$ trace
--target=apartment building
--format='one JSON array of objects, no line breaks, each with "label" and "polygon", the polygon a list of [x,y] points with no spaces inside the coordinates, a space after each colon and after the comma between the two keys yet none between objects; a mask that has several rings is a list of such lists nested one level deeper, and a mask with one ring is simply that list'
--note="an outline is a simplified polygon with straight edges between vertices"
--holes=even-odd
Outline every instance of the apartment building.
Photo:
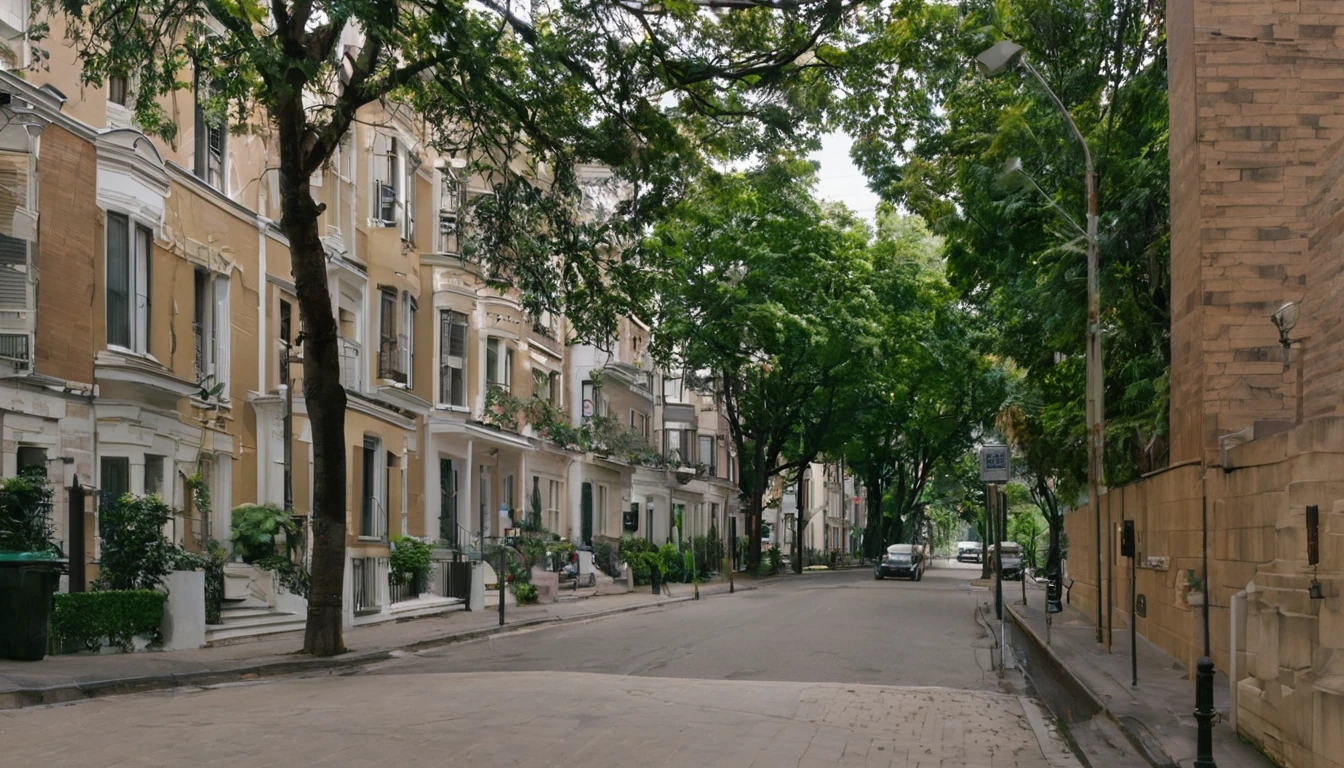
[{"label": "apartment building", "polygon": [[[179,122],[174,142],[143,134],[134,124],[129,82],[115,77],[100,88],[82,85],[73,51],[56,47],[47,67],[0,71],[0,340],[2,473],[42,463],[60,489],[52,513],[72,566],[67,589],[81,590],[96,575],[98,503],[117,494],[159,494],[178,511],[171,536],[191,549],[230,539],[230,510],[243,502],[280,505],[306,525],[313,499],[312,447],[303,394],[301,326],[286,237],[275,224],[281,215],[276,150],[264,123],[239,132],[210,122],[190,88],[164,99]],[[442,557],[477,556],[484,545],[537,512],[544,527],[587,546],[597,536],[639,535],[666,542],[680,519],[683,534],[725,533],[736,510],[735,461],[715,399],[655,369],[647,352],[652,330],[630,318],[603,347],[575,344],[563,316],[527,313],[507,275],[492,274],[465,252],[471,202],[492,190],[488,179],[466,173],[465,159],[438,154],[422,120],[396,103],[366,106],[330,162],[310,179],[314,194],[325,207],[321,223],[332,307],[340,328],[341,382],[346,390],[347,538],[346,622],[350,625],[389,619],[401,599],[386,579],[391,540],[400,534],[435,539]],[[498,419],[499,401],[543,400],[577,427],[600,417],[648,444],[641,461],[558,444],[531,424]],[[597,189],[610,174],[595,167],[586,172]],[[52,19],[52,40],[64,35],[59,19]]]}]

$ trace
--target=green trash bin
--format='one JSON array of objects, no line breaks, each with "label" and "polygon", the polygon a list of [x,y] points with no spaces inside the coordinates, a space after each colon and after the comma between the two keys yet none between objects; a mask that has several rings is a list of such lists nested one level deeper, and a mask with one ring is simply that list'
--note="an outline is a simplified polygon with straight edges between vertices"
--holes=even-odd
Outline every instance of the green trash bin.
[{"label": "green trash bin", "polygon": [[0,552],[0,659],[37,661],[44,658],[47,650],[49,624],[54,594],[59,584],[60,575],[65,571],[67,561],[46,553]]}]

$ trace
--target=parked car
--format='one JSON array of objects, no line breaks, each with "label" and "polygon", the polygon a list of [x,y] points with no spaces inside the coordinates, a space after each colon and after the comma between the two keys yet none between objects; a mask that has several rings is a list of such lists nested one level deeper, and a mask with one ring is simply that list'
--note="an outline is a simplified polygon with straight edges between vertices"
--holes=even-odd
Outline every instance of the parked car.
[{"label": "parked car", "polygon": [[963,541],[957,543],[957,551],[956,558],[958,562],[973,562],[977,563],[981,562],[982,556],[982,546],[980,542],[972,541]]},{"label": "parked car", "polygon": [[904,576],[916,581],[921,580],[925,566],[924,552],[922,546],[913,544],[893,544],[888,547],[879,562],[875,565],[874,576],[876,580],[881,580],[888,576]]},{"label": "parked car", "polygon": [[[1015,542],[1002,542],[999,546],[1002,550],[1002,578],[1008,580],[1020,580],[1023,576],[1022,550],[1020,545]],[[994,561],[996,546],[991,546],[986,554],[990,559],[991,565]]]}]

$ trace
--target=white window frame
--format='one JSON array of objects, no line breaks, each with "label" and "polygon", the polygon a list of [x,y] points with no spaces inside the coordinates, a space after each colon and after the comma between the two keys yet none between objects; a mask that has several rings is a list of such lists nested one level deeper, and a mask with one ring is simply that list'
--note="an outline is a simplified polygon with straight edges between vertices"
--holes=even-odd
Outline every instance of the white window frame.
[{"label": "white window frame", "polygon": [[398,338],[401,344],[406,378],[406,387],[412,390],[414,386],[414,356],[415,334],[415,318],[419,307],[416,301],[407,290],[402,296],[403,304],[402,332]]},{"label": "white window frame", "polygon": [[[205,358],[199,366],[203,378],[202,382],[207,390],[221,383],[225,386],[218,397],[219,401],[227,401],[229,394],[230,335],[231,321],[229,306],[229,276],[199,267],[199,273],[204,273],[206,281],[204,298],[207,310],[203,313],[203,350]],[[193,275],[193,301],[196,301],[194,279]]]},{"label": "white window frame", "polygon": [[[375,130],[370,155],[370,213],[369,220],[371,225],[389,228],[399,226],[404,182],[404,170],[402,158],[402,144],[399,137]],[[384,188],[391,188],[390,208],[384,204],[386,195]]]},{"label": "white window frame", "polygon": [[547,497],[546,528],[554,533],[561,533],[560,528],[562,520],[563,486],[561,481],[548,478]]},{"label": "white window frame", "polygon": [[[515,366],[515,349],[509,339],[499,336],[489,336],[486,341],[486,358],[482,366],[481,381],[482,391],[486,392],[492,387],[502,388],[507,392],[513,393],[513,370]],[[494,361],[494,371],[490,370],[491,347],[493,347]]]},{"label": "white window frame", "polygon": [[[142,355],[148,355],[151,303],[151,265],[154,241],[153,227],[144,220],[123,211],[110,210],[105,212],[107,224],[104,228],[104,268],[105,332],[108,339],[107,348]],[[109,248],[113,234],[111,224],[113,217],[126,220],[127,254],[127,291],[126,316],[128,344],[118,344],[111,341],[111,319],[110,296],[111,290]]]},{"label": "white window frame", "polygon": [[[468,356],[468,337],[470,333],[469,315],[447,308],[439,308],[438,329],[435,339],[438,365],[438,373],[435,396],[439,408],[467,412],[469,399]],[[447,369],[460,370],[460,402],[455,402],[445,398],[444,385],[444,374]],[[461,356],[450,355],[451,339],[444,339],[445,318],[447,319],[451,335],[453,328],[460,327],[462,335]],[[449,398],[453,395],[459,393],[449,393]]]}]

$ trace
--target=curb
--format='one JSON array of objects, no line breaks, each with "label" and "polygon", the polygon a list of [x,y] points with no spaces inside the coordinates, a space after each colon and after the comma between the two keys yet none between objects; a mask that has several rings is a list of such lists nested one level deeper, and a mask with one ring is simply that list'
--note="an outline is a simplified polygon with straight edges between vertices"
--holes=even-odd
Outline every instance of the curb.
[{"label": "curb", "polygon": [[[695,596],[671,597],[663,601],[595,611],[565,617],[553,616],[535,618],[480,629],[459,631],[391,647],[352,652],[329,658],[297,657],[219,670],[209,670],[91,681],[0,692],[0,711],[66,703],[87,699],[188,687],[198,687],[311,672],[347,669],[390,659],[395,651],[416,652],[533,627],[555,624],[574,623],[694,601]],[[758,588],[754,585],[737,587],[736,593]]]},{"label": "curb", "polygon": [[1178,768],[1179,763],[1164,752],[1160,745],[1143,724],[1135,718],[1117,716],[1091,688],[1067,667],[1019,613],[1005,601],[1005,612],[1012,617],[1013,625],[1036,646],[1037,651],[1049,657],[1061,674],[1065,675],[1072,687],[1084,693],[1096,707],[1097,711],[1104,714],[1120,731],[1143,759],[1155,768]]}]

